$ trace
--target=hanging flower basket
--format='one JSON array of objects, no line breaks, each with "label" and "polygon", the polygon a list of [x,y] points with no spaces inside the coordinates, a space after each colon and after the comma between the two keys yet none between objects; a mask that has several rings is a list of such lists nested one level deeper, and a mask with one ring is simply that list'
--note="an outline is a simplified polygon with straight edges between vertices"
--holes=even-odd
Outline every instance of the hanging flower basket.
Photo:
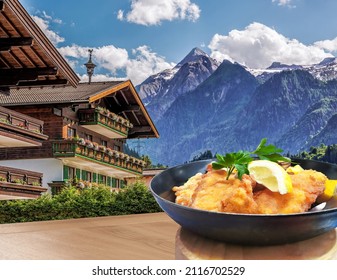
[{"label": "hanging flower basket", "polygon": [[86,143],[84,139],[83,138],[79,138],[77,142],[79,145],[85,145]]},{"label": "hanging flower basket", "polygon": [[109,156],[113,156],[113,150],[111,148],[107,148],[106,151],[106,152]]}]

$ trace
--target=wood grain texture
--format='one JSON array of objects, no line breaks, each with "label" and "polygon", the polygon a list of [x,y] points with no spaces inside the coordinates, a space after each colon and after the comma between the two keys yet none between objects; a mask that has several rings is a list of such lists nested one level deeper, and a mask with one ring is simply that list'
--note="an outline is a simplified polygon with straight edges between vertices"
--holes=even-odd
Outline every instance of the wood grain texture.
[{"label": "wood grain texture", "polygon": [[266,246],[242,246],[216,241],[199,236],[187,230],[181,228],[177,231],[176,240],[176,249],[175,258],[179,260],[330,260],[337,260],[337,229],[311,239],[299,242],[284,245]]},{"label": "wood grain texture", "polygon": [[174,259],[175,236],[179,226],[164,213],[156,213],[154,214],[144,214],[77,219],[57,221],[51,221],[24,223],[8,224],[0,225],[0,259],[7,260],[120,260],[157,260]]}]

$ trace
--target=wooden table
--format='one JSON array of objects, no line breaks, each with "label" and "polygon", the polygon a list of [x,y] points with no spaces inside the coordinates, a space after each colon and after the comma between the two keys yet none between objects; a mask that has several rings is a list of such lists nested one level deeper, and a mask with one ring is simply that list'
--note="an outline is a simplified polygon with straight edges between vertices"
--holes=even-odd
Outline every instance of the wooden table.
[{"label": "wooden table", "polygon": [[176,253],[175,258],[179,260],[320,260],[324,259],[337,260],[337,229],[331,231],[316,237],[306,240],[294,243],[271,246],[244,246],[220,242],[199,236],[185,229],[180,228],[177,232],[176,237]]},{"label": "wooden table", "polygon": [[137,260],[158,259],[156,260],[174,259],[175,255],[175,236],[179,226],[164,213],[156,213],[154,214],[145,214],[78,219],[55,221],[32,222],[28,223],[4,224],[0,225],[0,259],[6,260],[127,260],[132,259]]}]

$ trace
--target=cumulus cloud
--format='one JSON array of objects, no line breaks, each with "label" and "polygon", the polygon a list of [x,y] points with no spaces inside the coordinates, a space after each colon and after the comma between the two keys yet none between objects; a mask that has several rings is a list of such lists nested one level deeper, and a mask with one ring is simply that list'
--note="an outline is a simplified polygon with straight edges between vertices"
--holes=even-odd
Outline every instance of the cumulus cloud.
[{"label": "cumulus cloud", "polygon": [[131,9],[125,16],[123,11],[119,9],[117,17],[120,20],[126,20],[134,23],[148,26],[149,25],[157,25],[164,21],[171,21],[177,19],[195,21],[200,17],[200,10],[199,6],[189,0],[132,0]]},{"label": "cumulus cloud", "polygon": [[292,0],[272,0],[273,4],[274,2],[278,3],[279,6],[283,6],[294,7],[296,7],[291,5]]},{"label": "cumulus cloud", "polygon": [[332,52],[337,52],[337,37],[331,40],[328,40],[318,41],[314,43],[314,45],[327,51]]},{"label": "cumulus cloud", "polygon": [[[97,66],[96,73],[99,68],[103,68],[109,72],[109,74],[95,74],[93,80],[112,80],[116,79],[117,72],[121,71],[125,73],[124,79],[130,79],[135,85],[139,84],[148,77],[165,69],[172,68],[175,64],[166,62],[165,58],[162,57],[155,53],[147,46],[141,46],[133,50],[130,57],[126,49],[118,48],[112,45],[102,46],[104,47],[93,48],[93,61]],[[89,55],[88,52],[89,47],[85,47],[76,45],[68,46],[59,48],[60,53],[65,57],[73,68],[80,66],[83,67],[83,60],[87,59]],[[86,80],[85,75],[80,77],[84,80]]]},{"label": "cumulus cloud", "polygon": [[143,81],[151,75],[155,74],[164,70],[175,66],[175,64],[166,62],[165,58],[151,51],[149,47],[144,45],[137,48],[133,50],[134,59],[130,59],[127,64],[126,71],[128,77],[136,84],[138,84]]},{"label": "cumulus cloud", "polygon": [[[33,19],[36,23],[41,29],[50,41],[56,46],[56,45],[65,41],[66,40],[54,31],[50,29],[50,21],[53,21],[53,19],[49,16],[46,13],[44,18],[35,15],[31,17],[33,18]],[[56,18],[56,22],[54,19],[54,22],[60,23],[63,22],[57,19]]]},{"label": "cumulus cloud", "polygon": [[[249,25],[243,30],[232,30],[226,35],[215,34],[208,46],[211,50],[211,56],[220,61],[226,59],[237,62],[251,68],[265,68],[271,65],[275,61],[287,64],[311,64],[321,62],[325,57],[333,56],[329,53],[325,52],[320,44],[306,45],[295,39],[290,39],[284,36],[273,29],[260,23],[255,22]],[[327,42],[322,41],[321,45],[325,44],[327,46]]]}]

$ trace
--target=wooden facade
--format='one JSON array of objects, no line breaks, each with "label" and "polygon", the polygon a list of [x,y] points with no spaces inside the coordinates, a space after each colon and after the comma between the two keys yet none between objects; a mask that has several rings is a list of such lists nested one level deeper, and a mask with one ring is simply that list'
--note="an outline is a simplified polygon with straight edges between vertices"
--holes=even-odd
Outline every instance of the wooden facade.
[{"label": "wooden facade", "polygon": [[[44,187],[59,185],[61,181],[74,179],[92,183],[103,183],[116,188],[120,187],[125,178],[140,176],[145,163],[124,153],[123,148],[126,139],[160,137],[158,132],[146,110],[131,81],[79,83],[79,78],[17,0],[0,0],[0,162],[3,168],[26,170],[28,168],[33,172],[41,174],[42,187],[38,188],[27,183],[21,185],[22,194],[26,194],[27,199],[34,194],[27,192],[27,188],[37,191],[38,195],[45,191]],[[21,187],[17,184],[11,188],[1,189],[0,197],[7,197],[2,193],[7,190],[9,196],[15,196],[14,190]],[[6,182],[2,184],[12,185],[13,182]]]},{"label": "wooden facade", "polygon": [[36,198],[40,196],[42,192],[48,191],[47,189],[42,187],[42,173],[19,169],[0,166],[0,200],[4,199],[23,198]]},{"label": "wooden facade", "polygon": [[[40,120],[44,123],[43,131],[48,136],[39,147],[21,148],[6,148],[0,149],[0,158],[7,162],[11,162],[21,160],[28,160],[36,166],[37,160],[45,159],[51,160],[56,159],[63,164],[59,169],[60,176],[55,180],[46,182],[50,187],[59,189],[60,182],[73,179],[85,184],[90,183],[105,184],[113,188],[122,187],[124,180],[141,176],[145,163],[141,160],[125,154],[123,150],[126,139],[138,137],[158,137],[158,133],[143,104],[140,100],[131,83],[132,82],[107,82],[79,83],[76,89],[69,87],[45,87],[26,90],[13,90],[9,96],[0,97],[0,102],[9,109]],[[28,91],[35,97],[28,103],[21,101]]]},{"label": "wooden facade", "polygon": [[79,81],[78,77],[57,50],[19,2],[18,0],[0,0],[0,91],[8,93],[9,87],[16,86],[34,86],[64,84],[69,84],[75,87]]},{"label": "wooden facade", "polygon": [[[57,85],[61,84],[75,86],[79,83],[79,78],[76,74],[19,2],[18,0],[0,0],[0,96],[9,95],[12,88],[14,87],[18,90],[26,87],[30,87],[48,85]],[[44,122],[39,118],[32,117],[11,109],[5,108],[0,100],[0,160],[4,160],[9,157],[19,157],[18,153],[29,155],[28,147],[39,147],[44,150],[43,144],[48,138],[44,131]],[[42,173],[9,167],[3,166],[0,169],[0,199],[21,198],[35,198],[39,196],[48,189],[39,186],[37,182],[31,183],[29,178],[38,176],[38,181],[42,182]]]}]

